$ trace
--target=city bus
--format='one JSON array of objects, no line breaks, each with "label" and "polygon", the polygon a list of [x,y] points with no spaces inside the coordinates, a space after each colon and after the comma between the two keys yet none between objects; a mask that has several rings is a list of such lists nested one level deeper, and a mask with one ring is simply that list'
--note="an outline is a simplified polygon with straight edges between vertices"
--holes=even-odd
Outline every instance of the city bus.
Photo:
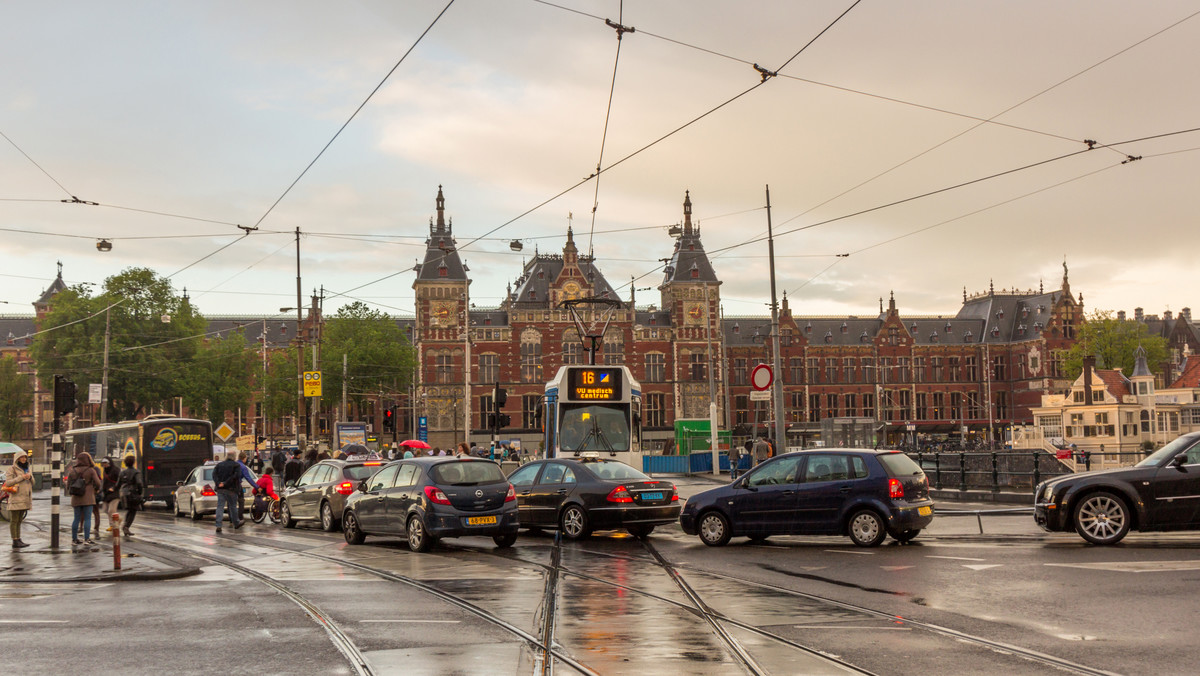
[{"label": "city bus", "polygon": [[561,366],[553,380],[545,385],[543,421],[545,425],[545,456],[549,458],[577,456],[584,452],[604,453],[636,468],[641,468],[641,386],[626,366],[569,366]]},{"label": "city bus", "polygon": [[146,501],[163,500],[169,508],[174,508],[174,493],[178,482],[186,479],[191,470],[214,458],[212,424],[205,420],[181,418],[168,415],[152,415],[138,421],[129,421],[67,431],[65,435],[64,468],[68,467],[79,452],[89,452],[97,462],[108,456],[120,468],[126,456],[133,455],[141,472],[146,491]]}]

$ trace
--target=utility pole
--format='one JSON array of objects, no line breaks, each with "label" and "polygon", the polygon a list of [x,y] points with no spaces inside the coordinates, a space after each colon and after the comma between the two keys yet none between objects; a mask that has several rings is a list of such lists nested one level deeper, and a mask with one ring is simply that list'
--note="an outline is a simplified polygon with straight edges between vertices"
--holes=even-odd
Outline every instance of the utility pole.
[{"label": "utility pole", "polygon": [[771,330],[773,369],[775,376],[772,388],[772,398],[774,405],[776,450],[778,454],[786,451],[787,446],[785,434],[781,364],[779,314],[779,309],[776,292],[775,262],[771,213],[771,208],[768,185],[766,189],[766,212],[768,224],[768,237],[771,307]]},{"label": "utility pole", "polygon": [[110,328],[110,317],[111,305],[106,311],[106,324],[104,340],[103,370],[102,379],[102,390],[100,414],[100,424],[105,424],[107,419],[108,381],[109,370]]},{"label": "utility pole", "polygon": [[296,252],[296,310],[297,314],[296,321],[296,333],[297,349],[296,353],[297,383],[297,395],[296,414],[294,423],[297,449],[304,451],[304,438],[301,433],[300,426],[305,419],[305,403],[303,383],[303,343],[301,331],[303,318],[302,313],[300,261],[300,231],[298,226],[295,230]]},{"label": "utility pole", "polygon": [[[714,356],[712,340],[712,327],[709,292],[709,285],[705,281],[704,288],[704,299],[707,347],[709,365],[708,369],[708,378],[710,402],[709,407],[710,437],[710,446],[713,466],[712,470],[713,476],[719,476],[720,472],[719,463],[719,442],[715,380],[714,370],[717,366]],[[731,447],[730,462],[734,462]]]},{"label": "utility pole", "polygon": [[347,395],[348,359],[347,353],[343,353],[342,391],[341,402],[341,410],[339,418],[343,421],[347,421],[349,420],[347,404]]},{"label": "utility pole", "polygon": [[471,427],[470,422],[470,416],[471,384],[470,380],[471,350],[469,306],[469,279],[464,285],[463,301],[464,359],[464,381],[463,414],[464,440],[470,448],[469,436]]}]

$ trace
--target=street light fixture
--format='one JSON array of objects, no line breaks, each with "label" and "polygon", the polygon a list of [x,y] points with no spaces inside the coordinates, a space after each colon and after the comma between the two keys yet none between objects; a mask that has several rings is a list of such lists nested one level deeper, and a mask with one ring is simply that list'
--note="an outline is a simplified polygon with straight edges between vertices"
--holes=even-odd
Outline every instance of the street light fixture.
[{"label": "street light fixture", "polygon": [[103,238],[96,241],[96,246],[97,250],[101,252],[107,252],[111,251],[112,247],[112,243],[108,240]]}]

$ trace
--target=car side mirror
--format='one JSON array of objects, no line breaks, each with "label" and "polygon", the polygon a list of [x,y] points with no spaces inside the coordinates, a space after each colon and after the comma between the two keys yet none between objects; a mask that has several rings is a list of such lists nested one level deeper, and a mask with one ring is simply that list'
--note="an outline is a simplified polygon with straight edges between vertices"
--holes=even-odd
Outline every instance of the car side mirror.
[{"label": "car side mirror", "polygon": [[368,490],[367,480],[363,480],[358,483],[357,490],[360,492],[366,493]]},{"label": "car side mirror", "polygon": [[176,484],[178,486],[183,486],[185,482],[181,481],[177,481]]},{"label": "car side mirror", "polygon": [[1171,465],[1175,467],[1181,467],[1188,462],[1188,456],[1185,454],[1179,454],[1181,455],[1174,456],[1171,461]]},{"label": "car side mirror", "polygon": [[295,480],[291,480],[284,483],[285,488],[288,488],[294,487],[296,486],[296,482]]}]

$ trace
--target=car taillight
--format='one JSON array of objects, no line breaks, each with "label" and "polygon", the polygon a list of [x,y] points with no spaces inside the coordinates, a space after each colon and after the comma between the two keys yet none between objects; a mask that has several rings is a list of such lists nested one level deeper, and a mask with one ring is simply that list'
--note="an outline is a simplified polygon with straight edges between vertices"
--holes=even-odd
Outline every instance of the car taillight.
[{"label": "car taillight", "polygon": [[148,465],[146,469],[148,470],[146,471],[151,471],[155,469],[154,465]]},{"label": "car taillight", "polygon": [[509,484],[507,493],[505,497],[504,502],[512,501],[516,499],[515,489],[513,485]]},{"label": "car taillight", "polygon": [[212,487],[208,485],[204,485],[202,489],[201,496],[206,497],[211,497],[216,495],[216,494]]},{"label": "car taillight", "polygon": [[631,503],[634,501],[631,495],[623,485],[615,488],[608,494],[607,501],[617,503]]},{"label": "car taillight", "polygon": [[677,487],[672,483],[672,494],[671,499],[673,502],[679,500],[679,496],[678,494]]},{"label": "car taillight", "polygon": [[888,485],[890,498],[897,499],[904,497],[904,491],[902,483],[897,479],[891,478]]},{"label": "car taillight", "polygon": [[436,504],[447,505],[451,504],[443,491],[436,487],[432,486],[425,486],[424,491],[427,498],[432,502]]},{"label": "car taillight", "polygon": [[349,495],[353,493],[355,488],[355,483],[348,481],[346,481],[341,483],[335,488],[336,492],[342,495]]}]

